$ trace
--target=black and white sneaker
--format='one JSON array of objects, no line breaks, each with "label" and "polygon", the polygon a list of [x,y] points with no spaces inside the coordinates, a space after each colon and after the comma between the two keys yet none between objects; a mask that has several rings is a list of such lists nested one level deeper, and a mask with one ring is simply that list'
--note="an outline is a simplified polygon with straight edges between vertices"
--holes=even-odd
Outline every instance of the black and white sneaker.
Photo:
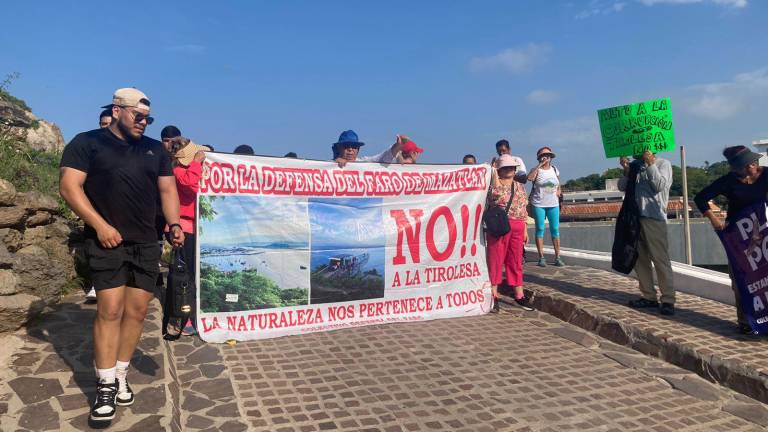
[{"label": "black and white sneaker", "polygon": [[118,385],[116,382],[107,384],[99,382],[97,385],[96,398],[95,402],[90,412],[90,420],[98,422],[106,422],[114,419],[116,410],[116,398],[118,389]]},{"label": "black and white sneaker", "polygon": [[121,378],[117,377],[118,388],[116,398],[116,405],[121,406],[129,406],[133,404],[134,400],[134,394],[130,386],[127,381],[127,378]]},{"label": "black and white sneaker", "polygon": [[527,297],[523,296],[523,297],[519,299],[515,299],[516,304],[523,309],[527,311],[532,311],[535,309],[530,306],[529,301]]}]

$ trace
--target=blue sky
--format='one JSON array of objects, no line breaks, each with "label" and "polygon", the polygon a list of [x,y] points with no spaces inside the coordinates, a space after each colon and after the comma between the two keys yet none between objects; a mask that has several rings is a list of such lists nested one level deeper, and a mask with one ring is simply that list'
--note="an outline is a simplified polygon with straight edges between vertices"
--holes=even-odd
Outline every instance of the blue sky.
[{"label": "blue sky", "polygon": [[313,249],[336,246],[359,247],[366,247],[374,245],[384,246],[385,242],[385,233],[380,228],[383,222],[381,202],[381,198],[332,198],[327,199],[319,198],[310,198],[309,203],[309,221],[311,228],[311,240]]},{"label": "blue sky", "polygon": [[[421,2],[283,1],[136,1],[130,2],[9,2],[3,6],[4,23],[0,33],[0,75],[18,71],[22,77],[11,85],[11,92],[27,101],[39,116],[59,124],[67,141],[77,133],[95,127],[99,110],[117,87],[134,86],[148,93],[157,122],[147,132],[156,138],[164,124],[175,124],[191,139],[228,152],[241,143],[251,144],[261,154],[280,155],[291,150],[306,158],[329,159],[329,146],[344,129],[354,129],[366,143],[362,154],[376,153],[392,143],[396,133],[409,134],[425,151],[422,162],[457,162],[467,152],[489,161],[496,139],[508,138],[515,152],[532,166],[537,147],[552,145],[563,177],[572,178],[618,165],[604,158],[598,132],[596,109],[665,96],[672,97],[677,141],[687,146],[690,165],[719,160],[721,148],[768,137],[768,31],[768,2],[753,0],[638,0]],[[678,155],[666,156],[677,163]]]},{"label": "blue sky", "polygon": [[310,230],[309,226],[306,201],[285,199],[285,198],[246,196],[227,196],[214,199],[212,204],[216,214],[213,222],[204,220],[200,222],[202,229],[201,244],[227,245],[240,245],[250,243],[287,242],[301,244],[308,248]]}]

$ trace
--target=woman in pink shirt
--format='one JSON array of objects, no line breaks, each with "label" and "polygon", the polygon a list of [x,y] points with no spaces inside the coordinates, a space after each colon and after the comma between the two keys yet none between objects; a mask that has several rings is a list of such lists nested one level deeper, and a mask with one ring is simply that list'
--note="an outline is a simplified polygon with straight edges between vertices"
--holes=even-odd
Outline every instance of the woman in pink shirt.
[{"label": "woman in pink shirt", "polygon": [[[196,228],[195,223],[196,201],[200,181],[202,174],[202,163],[205,159],[205,151],[210,151],[210,148],[192,143],[189,139],[179,136],[171,140],[170,145],[174,161],[173,172],[176,180],[180,206],[180,224],[186,238],[183,248],[188,273],[191,281],[195,281],[196,241]],[[184,324],[183,335],[196,335],[195,327],[196,323],[196,291],[193,289],[191,299],[192,310],[189,320]]]}]

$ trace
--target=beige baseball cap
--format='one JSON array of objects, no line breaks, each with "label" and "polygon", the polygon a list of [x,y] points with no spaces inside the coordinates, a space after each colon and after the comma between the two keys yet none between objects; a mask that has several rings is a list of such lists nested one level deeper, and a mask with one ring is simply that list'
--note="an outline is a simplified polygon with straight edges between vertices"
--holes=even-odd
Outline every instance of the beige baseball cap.
[{"label": "beige baseball cap", "polygon": [[150,102],[147,96],[139,90],[135,88],[120,88],[113,93],[112,102],[111,104],[103,106],[102,108],[110,108],[115,105],[123,107],[133,107],[142,108],[148,110],[150,109]]}]

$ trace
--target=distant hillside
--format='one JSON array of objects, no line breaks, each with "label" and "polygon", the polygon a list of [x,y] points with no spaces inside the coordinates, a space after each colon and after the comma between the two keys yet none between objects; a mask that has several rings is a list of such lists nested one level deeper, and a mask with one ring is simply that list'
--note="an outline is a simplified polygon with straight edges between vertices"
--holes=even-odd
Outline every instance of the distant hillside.
[{"label": "distant hillside", "polygon": [[[726,161],[722,161],[711,164],[706,161],[704,166],[700,167],[687,167],[688,194],[689,198],[693,198],[696,194],[713,181],[719,177],[728,173],[730,169]],[[567,181],[563,186],[563,190],[567,192],[573,191],[596,190],[601,190],[605,188],[606,179],[620,178],[623,174],[622,168],[612,168],[600,174],[592,174]],[[679,166],[673,165],[673,183],[670,190],[670,196],[682,196],[682,171]],[[727,207],[722,197],[720,197],[714,201],[722,207]]]}]

